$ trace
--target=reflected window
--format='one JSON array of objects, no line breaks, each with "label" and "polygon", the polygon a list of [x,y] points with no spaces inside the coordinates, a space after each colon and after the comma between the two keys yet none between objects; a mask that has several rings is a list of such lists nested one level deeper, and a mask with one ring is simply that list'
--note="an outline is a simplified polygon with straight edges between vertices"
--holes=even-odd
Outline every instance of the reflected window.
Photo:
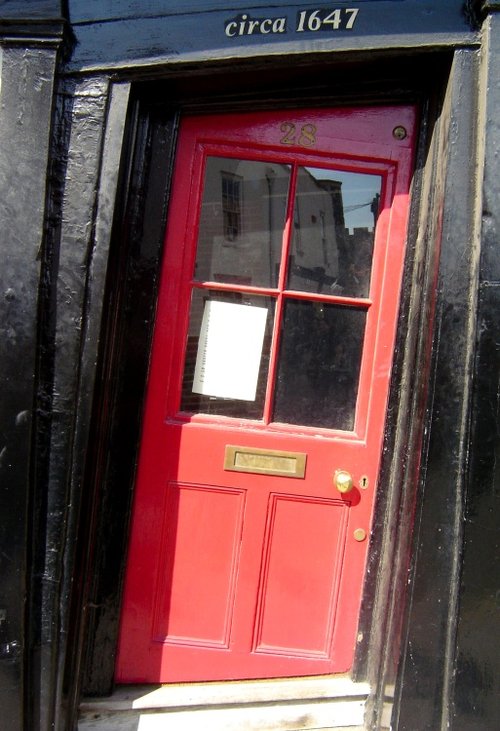
[{"label": "reflected window", "polygon": [[267,287],[277,287],[290,176],[290,166],[275,163],[209,156],[206,162],[205,179],[199,228],[195,275],[195,280]]},{"label": "reflected window", "polygon": [[235,241],[241,233],[241,201],[242,179],[234,174],[225,172],[221,172],[222,181],[222,209],[224,234],[227,241]]}]

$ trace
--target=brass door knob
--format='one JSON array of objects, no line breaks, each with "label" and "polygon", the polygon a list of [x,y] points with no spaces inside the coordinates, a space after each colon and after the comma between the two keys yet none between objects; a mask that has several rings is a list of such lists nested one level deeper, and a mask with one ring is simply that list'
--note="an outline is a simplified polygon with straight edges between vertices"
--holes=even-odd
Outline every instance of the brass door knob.
[{"label": "brass door knob", "polygon": [[336,470],[333,478],[335,486],[339,492],[343,494],[348,493],[352,490],[354,485],[352,477],[350,473],[344,470]]}]

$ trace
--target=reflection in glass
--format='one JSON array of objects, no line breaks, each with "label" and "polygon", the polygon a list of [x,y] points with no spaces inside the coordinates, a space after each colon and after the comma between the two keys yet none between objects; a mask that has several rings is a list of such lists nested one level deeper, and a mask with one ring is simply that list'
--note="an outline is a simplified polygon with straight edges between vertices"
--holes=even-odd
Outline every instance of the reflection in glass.
[{"label": "reflection in glass", "polygon": [[279,357],[273,421],[346,430],[353,430],[366,316],[363,310],[322,303],[296,300],[288,300],[285,306]]},{"label": "reflection in glass", "polygon": [[251,419],[262,419],[264,406],[274,314],[274,299],[240,293],[211,292],[207,290],[193,290],[180,409],[189,413],[195,412]]},{"label": "reflection in glass", "polygon": [[289,263],[288,288],[303,291],[348,296],[367,297],[369,293],[374,235],[374,227],[378,213],[381,185],[380,176],[312,168],[299,168],[294,211],[293,231]]},{"label": "reflection in glass", "polygon": [[272,163],[217,157],[207,157],[199,231],[195,276],[196,281],[210,281],[267,287],[276,287],[278,276],[291,166]]}]

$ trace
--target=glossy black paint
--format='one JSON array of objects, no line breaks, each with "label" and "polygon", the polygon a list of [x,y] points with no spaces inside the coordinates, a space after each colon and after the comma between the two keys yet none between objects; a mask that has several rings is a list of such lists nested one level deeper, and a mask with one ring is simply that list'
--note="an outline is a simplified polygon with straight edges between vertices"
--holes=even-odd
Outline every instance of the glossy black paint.
[{"label": "glossy black paint", "polygon": [[429,373],[435,322],[435,286],[441,235],[441,217],[444,197],[442,167],[444,142],[447,137],[449,118],[443,121],[443,98],[452,66],[452,58],[445,58],[443,66],[434,66],[434,87],[427,85],[428,94],[421,104],[420,138],[416,155],[409,226],[408,245],[395,361],[392,376],[385,439],[360,624],[362,639],[360,645],[361,653],[354,673],[359,680],[368,679],[374,688],[368,723],[370,728],[377,728],[386,703],[391,701],[397,673],[401,644],[401,634],[407,613],[408,573],[411,560],[413,531],[426,424]]},{"label": "glossy black paint", "polygon": [[[68,35],[66,0],[0,0],[0,36],[4,42],[11,43],[20,42],[22,46],[40,46],[47,45],[60,46],[65,31]],[[69,36],[64,42],[69,41]]]},{"label": "glossy black paint", "polygon": [[456,642],[456,675],[452,721],[453,731],[488,731],[497,725],[500,714],[500,665],[498,647],[500,620],[500,478],[499,469],[500,445],[499,415],[500,353],[500,208],[500,178],[498,168],[500,156],[500,126],[497,113],[500,103],[500,13],[489,17],[485,30],[489,35],[488,54],[483,62],[487,65],[488,85],[484,141],[486,151],[483,184],[483,207],[481,221],[482,246],[478,311],[478,347],[475,368],[475,383],[472,417],[468,489],[465,506],[464,541],[460,593],[460,606]]},{"label": "glossy black paint", "polygon": [[500,713],[500,680],[498,650],[498,639],[500,607],[500,535],[498,518],[500,509],[500,478],[498,474],[499,434],[500,331],[498,323],[500,308],[500,284],[482,283],[479,304],[479,346],[476,364],[476,382],[473,407],[472,435],[468,493],[466,498],[462,573],[460,584],[460,611],[458,621],[456,651],[456,673],[451,726],[454,731],[489,731],[494,728]]},{"label": "glossy black paint", "polygon": [[[315,32],[307,31],[297,32],[298,14],[301,10],[323,8],[326,4],[312,0],[295,0],[291,3],[284,0],[269,3],[265,0],[249,3],[243,0],[228,3],[206,0],[195,2],[167,4],[158,0],[124,0],[118,1],[104,0],[82,3],[78,0],[70,0],[69,11],[77,41],[77,46],[68,67],[71,71],[83,68],[129,67],[134,64],[187,61],[251,57],[264,53],[273,54],[355,50],[426,45],[449,45],[474,41],[475,22],[467,4],[460,0],[441,0],[437,2],[423,2],[419,0],[363,0],[350,4],[359,11],[353,28]],[[244,19],[285,18],[280,32],[248,35],[240,24]],[[225,31],[227,21],[237,21],[237,35],[230,37]],[[203,26],[203,34],[193,33],[193,14]]]},{"label": "glossy black paint", "polygon": [[2,257],[0,272],[0,575],[0,701],[3,722],[14,731],[24,728],[25,694],[30,692],[24,685],[25,662],[29,635],[25,621],[31,550],[30,511],[35,467],[33,452],[37,359],[38,297],[43,239],[44,212],[53,84],[56,56],[53,49],[4,47],[3,51],[0,129],[2,152],[0,159],[0,222]]},{"label": "glossy black paint", "polygon": [[478,256],[474,214],[476,191],[466,161],[476,156],[476,127],[475,104],[464,104],[463,90],[476,88],[478,58],[476,52],[458,51],[455,55],[443,117],[448,128],[440,156],[442,209],[440,239],[436,243],[441,249],[436,297],[436,328],[433,346],[433,362],[429,387],[427,440],[422,467],[425,475],[415,523],[415,551],[412,569],[412,587],[408,621],[407,645],[403,649],[393,721],[398,729],[411,731],[418,716],[420,730],[447,727],[454,669],[454,639],[456,630],[457,596],[460,567],[467,445],[469,434],[469,407],[475,334],[475,316]]},{"label": "glossy black paint", "polygon": [[[124,563],[127,550],[127,531],[140,432],[144,391],[149,361],[149,349],[156,298],[158,267],[164,232],[169,173],[175,139],[176,115],[167,108],[141,108],[137,100],[133,100],[127,136],[129,153],[122,164],[120,206],[116,213],[116,225],[111,248],[105,309],[115,314],[106,320],[103,336],[106,348],[99,368],[95,415],[93,452],[91,456],[92,474],[85,505],[88,520],[82,542],[82,567],[87,586],[83,587],[85,599],[90,605],[80,627],[80,641],[86,643],[84,650],[86,662],[83,684],[87,692],[101,694],[112,690]],[[73,676],[70,672],[68,684]]]},{"label": "glossy black paint", "polygon": [[0,15],[2,19],[11,20],[19,20],[26,22],[26,18],[42,21],[49,21],[55,18],[61,19],[61,0],[0,0]]}]

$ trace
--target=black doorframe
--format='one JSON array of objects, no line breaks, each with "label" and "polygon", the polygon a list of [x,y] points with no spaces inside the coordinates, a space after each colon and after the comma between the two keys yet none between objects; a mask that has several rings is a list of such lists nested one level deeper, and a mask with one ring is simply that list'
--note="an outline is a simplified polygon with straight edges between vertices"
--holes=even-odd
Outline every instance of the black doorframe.
[{"label": "black doorframe", "polygon": [[[77,567],[70,626],[74,627],[65,675],[69,717],[74,719],[79,693],[106,694],[112,690],[114,655],[133,481],[156,292],[156,288],[178,116],[182,112],[297,105],[299,95],[303,104],[339,105],[369,103],[418,103],[424,113],[422,120],[423,135],[417,161],[416,201],[430,179],[436,179],[442,160],[439,145],[456,116],[438,126],[449,78],[461,79],[459,68],[451,72],[451,53],[424,53],[403,56],[392,54],[356,58],[355,64],[339,57],[329,62],[309,58],[294,68],[294,90],[289,88],[287,59],[277,60],[271,72],[266,64],[253,68],[254,86],[248,86],[246,64],[233,71],[218,65],[161,81],[133,80],[128,117],[107,279],[101,349],[93,411],[93,440],[88,456],[80,525],[74,537],[78,538]],[[436,250],[440,205],[448,206],[444,195],[434,200],[432,222],[426,220],[416,203],[412,209],[410,240],[417,242],[408,260],[401,320],[406,327],[412,317],[412,341],[405,344],[402,330],[397,344],[398,356],[392,385],[384,463],[388,489],[380,493],[377,512],[375,537],[372,541],[372,555],[364,595],[360,646],[356,662],[356,677],[375,676],[379,682],[378,703],[383,701],[385,682],[393,678],[398,642],[404,620],[398,602],[390,601],[406,583],[409,557],[413,549],[408,539],[412,520],[397,522],[400,543],[396,547],[378,542],[377,536],[387,533],[387,515],[412,516],[423,453],[421,444],[429,401],[422,398],[429,368],[414,367],[431,361],[432,294],[437,268]],[[416,429],[402,442],[397,439],[404,425],[398,423],[396,407],[404,389]],[[373,626],[390,606],[389,625],[374,640]],[[386,644],[385,667],[381,676],[381,644]],[[403,348],[411,349],[414,359],[403,361]],[[419,239],[418,228],[425,224],[427,234]],[[167,105],[158,101],[159,97],[176,101]],[[397,583],[388,582],[388,576],[397,576]],[[435,308],[441,314],[439,296]],[[387,644],[387,631],[393,640]],[[452,114],[461,116],[457,107]]]},{"label": "black doorframe", "polygon": [[[481,159],[479,100],[479,54],[473,50],[456,50],[442,96],[431,115],[437,122],[427,129],[425,154],[420,158],[423,164],[418,217],[414,223],[417,247],[425,256],[416,255],[415,275],[417,279],[416,299],[409,303],[408,325],[416,315],[413,346],[420,350],[404,390],[410,399],[408,414],[402,409],[403,426],[395,432],[398,458],[389,457],[387,481],[400,483],[394,494],[402,498],[395,510],[384,513],[391,521],[398,517],[386,536],[396,531],[395,567],[389,589],[389,605],[381,604],[376,620],[396,625],[386,632],[386,641],[372,679],[378,688],[373,720],[375,729],[387,699],[392,705],[392,728],[413,731],[417,717],[419,729],[448,729],[453,702],[457,625],[459,614],[458,596],[462,558],[464,509],[466,493],[474,362],[476,347],[476,318],[480,237],[477,209],[481,186],[469,163]],[[422,450],[414,452],[412,435],[413,430],[421,431]],[[396,610],[406,586],[407,599],[403,613]],[[416,483],[416,491],[407,488]]]}]

